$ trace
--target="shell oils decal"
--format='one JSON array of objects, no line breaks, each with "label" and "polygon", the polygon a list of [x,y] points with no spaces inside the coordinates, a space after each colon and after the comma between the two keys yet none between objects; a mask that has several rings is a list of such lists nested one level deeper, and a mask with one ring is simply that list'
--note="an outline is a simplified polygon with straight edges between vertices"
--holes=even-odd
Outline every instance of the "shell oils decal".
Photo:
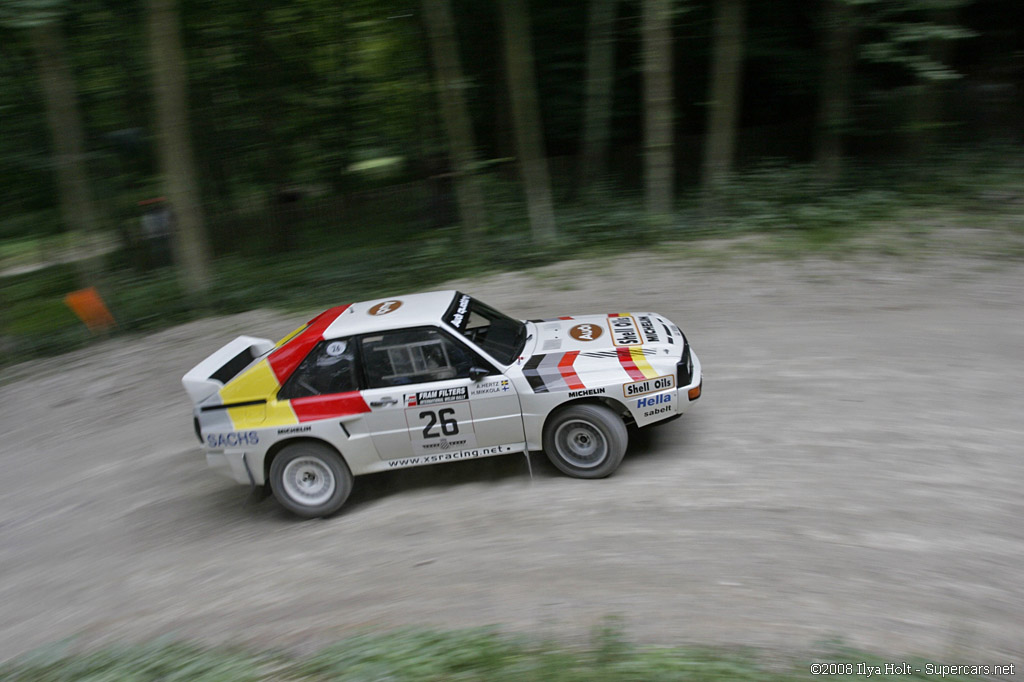
[{"label": "shell oils decal", "polygon": [[[664,375],[649,379],[623,384],[623,393],[624,397],[629,398],[635,397],[668,389],[674,388],[675,384],[675,378],[671,375]],[[655,404],[651,401],[661,402],[670,398],[658,397],[638,401],[638,407],[643,407],[649,404]]]},{"label": "shell oils decal", "polygon": [[613,337],[613,341],[616,346],[632,346],[641,344],[640,334],[636,324],[632,316],[628,315],[610,314],[608,318],[608,324]]}]

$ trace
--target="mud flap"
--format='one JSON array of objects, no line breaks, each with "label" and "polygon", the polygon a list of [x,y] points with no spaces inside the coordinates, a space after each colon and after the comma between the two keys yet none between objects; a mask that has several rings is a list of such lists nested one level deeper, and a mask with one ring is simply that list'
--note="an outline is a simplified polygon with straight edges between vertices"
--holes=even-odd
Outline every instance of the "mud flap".
[{"label": "mud flap", "polygon": [[243,453],[242,461],[249,479],[250,485],[250,494],[246,501],[246,505],[253,505],[258,503],[270,496],[269,486],[257,486],[247,460],[247,455]]}]

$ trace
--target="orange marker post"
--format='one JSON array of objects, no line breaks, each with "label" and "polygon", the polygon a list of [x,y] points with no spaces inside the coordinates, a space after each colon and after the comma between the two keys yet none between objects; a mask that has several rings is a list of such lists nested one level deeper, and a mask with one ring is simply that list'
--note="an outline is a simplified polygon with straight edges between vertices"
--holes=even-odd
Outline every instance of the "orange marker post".
[{"label": "orange marker post", "polygon": [[104,332],[116,326],[116,322],[95,287],[89,287],[67,294],[63,300],[82,322],[93,332]]}]

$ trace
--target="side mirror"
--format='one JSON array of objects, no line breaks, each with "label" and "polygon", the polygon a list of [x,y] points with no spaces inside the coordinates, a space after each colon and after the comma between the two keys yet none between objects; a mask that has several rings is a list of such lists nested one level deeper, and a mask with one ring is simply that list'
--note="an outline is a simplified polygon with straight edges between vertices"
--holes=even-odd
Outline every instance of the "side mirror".
[{"label": "side mirror", "polygon": [[469,371],[469,375],[473,382],[478,382],[491,373],[488,369],[480,367],[471,367]]}]

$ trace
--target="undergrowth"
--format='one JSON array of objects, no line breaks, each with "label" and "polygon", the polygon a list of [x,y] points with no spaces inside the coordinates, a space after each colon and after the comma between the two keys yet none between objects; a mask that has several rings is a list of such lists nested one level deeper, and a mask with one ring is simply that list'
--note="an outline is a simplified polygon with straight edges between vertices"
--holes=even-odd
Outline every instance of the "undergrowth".
[{"label": "undergrowth", "polygon": [[[884,674],[886,663],[901,666],[905,663],[835,648],[809,657],[758,654],[752,651],[686,647],[643,647],[626,640],[616,620],[608,620],[596,629],[588,646],[571,646],[548,639],[509,635],[492,628],[445,631],[406,629],[380,634],[357,635],[307,655],[224,646],[212,647],[175,641],[126,644],[75,652],[67,644],[53,645],[0,665],[0,678],[9,682],[272,682],[362,682],[366,681],[413,682],[664,682],[784,682],[850,679],[845,670],[857,670],[859,666],[879,666],[884,672],[870,676],[880,680],[975,680],[981,678],[927,673],[926,663],[908,658],[909,670],[901,667],[899,674]],[[833,663],[838,675],[810,674],[814,663]]]},{"label": "undergrowth", "polygon": [[[675,256],[700,257],[705,239],[758,238],[744,245],[772,257],[839,256],[867,247],[885,255],[908,256],[922,249],[934,227],[984,226],[1013,238],[980,254],[1001,259],[1023,259],[1024,160],[1001,150],[949,157],[933,164],[853,168],[847,176],[858,181],[824,188],[813,167],[766,161],[735,176],[713,200],[714,211],[697,190],[681,196],[674,215],[655,221],[644,215],[641,197],[609,189],[562,205],[557,211],[558,237],[544,244],[530,240],[524,208],[510,188],[491,179],[487,186],[489,230],[468,239],[456,228],[412,229],[406,224],[379,223],[339,227],[333,241],[326,226],[317,227],[315,240],[296,238],[297,250],[259,254],[242,250],[214,261],[215,283],[200,305],[193,305],[183,295],[173,269],[165,267],[143,272],[134,271],[123,254],[112,254],[98,287],[118,322],[118,332],[153,330],[206,315],[239,312],[262,306],[307,310],[344,302],[430,288],[446,280],[526,269],[567,259],[621,253],[666,243]],[[58,264],[39,271],[0,278],[0,366],[85,345],[92,338],[63,303],[63,296],[81,285],[71,264]],[[883,228],[896,231],[897,238],[863,240]]]}]

